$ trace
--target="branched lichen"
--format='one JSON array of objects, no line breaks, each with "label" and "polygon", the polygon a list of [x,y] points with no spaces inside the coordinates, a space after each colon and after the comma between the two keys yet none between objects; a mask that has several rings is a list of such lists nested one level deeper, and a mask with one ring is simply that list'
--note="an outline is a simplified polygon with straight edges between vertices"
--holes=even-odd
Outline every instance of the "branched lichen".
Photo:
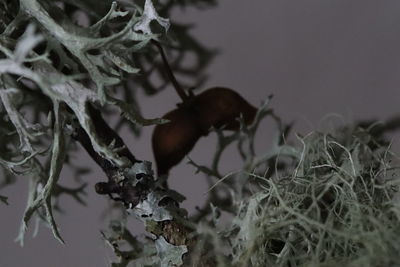
[{"label": "branched lichen", "polygon": [[[27,1],[21,0],[14,18],[2,18],[2,23],[7,23],[0,36],[0,86],[1,112],[7,120],[2,126],[0,138],[4,147],[0,152],[0,162],[7,171],[14,174],[31,176],[30,192],[18,240],[22,243],[28,223],[35,213],[49,225],[57,239],[62,240],[53,216],[52,205],[52,196],[57,197],[61,192],[69,194],[78,201],[83,202],[79,194],[80,190],[64,190],[57,184],[63,164],[73,141],[69,136],[73,132],[75,127],[82,129],[88,137],[95,153],[116,167],[125,168],[133,163],[120,152],[127,148],[116,146],[116,139],[106,140],[103,135],[98,133],[88,107],[92,105],[116,108],[130,122],[139,127],[167,122],[161,119],[146,119],[141,116],[133,98],[121,100],[111,92],[122,83],[126,84],[126,75],[135,75],[141,70],[133,65],[135,54],[138,58],[143,57],[143,51],[151,39],[161,37],[150,29],[150,22],[155,20],[168,29],[169,21],[158,15],[151,1],[147,1],[143,9],[138,6],[133,10],[122,11],[115,1],[108,8],[108,12],[99,16],[88,15],[94,22],[90,27],[81,27],[75,24],[60,7],[49,1]],[[33,97],[42,99],[44,107],[31,106],[33,116],[27,118],[24,114],[24,110]],[[43,110],[48,119],[47,124],[37,120]],[[38,159],[38,155],[47,157],[45,164]],[[96,12],[105,9],[95,8]],[[125,87],[125,92],[132,90]],[[15,145],[18,139],[18,150]]]},{"label": "branched lichen", "polygon": [[31,144],[31,140],[32,140],[37,136],[43,135],[45,133],[41,130],[41,126],[39,124],[33,125],[28,122],[23,116],[23,115],[18,112],[16,107],[21,96],[21,92],[15,88],[9,88],[0,91],[0,97],[10,119],[14,125],[18,133],[20,140],[20,148],[22,152],[33,153],[33,149]]}]

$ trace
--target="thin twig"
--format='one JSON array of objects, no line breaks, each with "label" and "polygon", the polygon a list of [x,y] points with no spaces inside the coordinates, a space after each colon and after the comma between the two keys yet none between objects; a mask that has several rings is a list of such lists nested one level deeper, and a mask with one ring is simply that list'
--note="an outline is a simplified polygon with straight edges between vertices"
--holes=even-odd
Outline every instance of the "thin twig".
[{"label": "thin twig", "polygon": [[187,102],[188,98],[189,100],[189,94],[188,96],[180,85],[175,76],[169,64],[167,59],[163,48],[159,42],[153,39],[150,41],[156,46],[160,53],[167,72],[167,74],[173,85],[177,93],[182,100],[183,102]]}]

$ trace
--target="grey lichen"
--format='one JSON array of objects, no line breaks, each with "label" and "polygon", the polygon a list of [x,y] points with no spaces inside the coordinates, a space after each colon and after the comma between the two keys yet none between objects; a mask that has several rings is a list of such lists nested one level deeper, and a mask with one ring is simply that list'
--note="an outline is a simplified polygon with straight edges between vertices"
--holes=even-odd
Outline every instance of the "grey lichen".
[{"label": "grey lichen", "polygon": [[24,118],[22,114],[18,112],[17,107],[18,106],[22,96],[22,93],[18,89],[14,88],[8,88],[0,91],[0,97],[2,102],[9,117],[15,128],[18,133],[20,141],[20,148],[22,152],[27,152],[30,154],[34,152],[31,144],[31,140],[38,136],[43,135],[44,133],[40,124],[36,124],[34,125],[30,123]]},{"label": "grey lichen", "polygon": [[158,257],[161,259],[160,266],[162,267],[166,267],[179,266],[183,264],[182,258],[183,254],[187,253],[187,251],[188,251],[186,246],[176,246],[172,245],[166,241],[162,236],[155,241],[155,245],[157,250]]},{"label": "grey lichen", "polygon": [[[131,65],[132,58],[126,56],[122,57],[121,52],[128,49],[131,53],[139,50],[147,44],[150,39],[157,37],[148,29],[144,34],[134,29],[135,24],[156,19],[163,23],[158,17],[154,18],[155,11],[151,1],[140,14],[118,11],[116,1],[112,4],[108,13],[89,28],[80,28],[62,15],[60,8],[46,1],[27,1],[21,0],[19,14],[29,15],[32,22],[45,32],[41,34],[36,33],[38,27],[30,25],[17,41],[9,37],[13,30],[17,29],[18,23],[25,23],[19,17],[15,17],[13,29],[9,27],[0,36],[0,50],[3,55],[0,61],[0,99],[9,120],[13,125],[19,138],[19,151],[14,154],[0,152],[0,163],[8,170],[16,174],[33,174],[30,195],[18,238],[21,244],[29,221],[36,211],[43,209],[45,222],[50,225],[56,238],[63,242],[53,216],[51,198],[62,168],[68,148],[69,138],[66,144],[64,127],[71,122],[73,115],[89,137],[94,150],[106,159],[118,166],[129,166],[129,161],[117,153],[121,148],[106,143],[98,137],[87,108],[88,104],[108,105],[117,107],[130,122],[142,126],[166,122],[160,119],[145,119],[130,105],[106,92],[105,87],[121,83],[122,75],[118,70],[133,74],[140,70]],[[31,80],[37,87],[30,92],[39,91],[50,100],[52,107],[49,111],[52,126],[29,122],[19,109],[24,103],[24,96],[29,93],[10,75],[16,75],[24,81]],[[110,20],[130,16],[122,29],[103,38],[100,32],[106,27],[110,27]],[[83,66],[96,86],[97,91],[84,85],[85,76],[78,73],[67,75],[59,70],[66,67],[77,72],[79,64]],[[49,167],[43,167],[41,162],[35,158],[39,155],[48,155]],[[60,60],[58,69],[54,66],[50,55],[51,51],[57,53]],[[49,42],[45,53],[39,54],[35,50],[42,42]],[[53,139],[44,147],[42,141],[50,135]],[[59,14],[62,18],[56,21],[51,12]],[[89,52],[95,48],[100,52],[94,55]],[[72,61],[65,49],[75,57]]]},{"label": "grey lichen", "polygon": [[169,20],[158,15],[157,11],[154,7],[152,0],[146,0],[143,12],[141,17],[138,23],[135,24],[134,29],[136,31],[140,31],[146,34],[152,34],[151,28],[150,27],[150,23],[154,20],[158,22],[161,26],[165,28],[166,31],[168,31],[170,24]]}]

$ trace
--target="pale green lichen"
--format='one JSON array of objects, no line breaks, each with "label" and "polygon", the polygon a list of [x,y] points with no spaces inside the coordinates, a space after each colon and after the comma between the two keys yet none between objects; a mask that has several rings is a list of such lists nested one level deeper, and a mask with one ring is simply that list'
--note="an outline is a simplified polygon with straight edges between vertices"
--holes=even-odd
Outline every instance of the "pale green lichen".
[{"label": "pale green lichen", "polygon": [[[218,242],[213,241],[214,253],[227,259],[219,266],[338,266],[396,266],[400,263],[397,256],[400,251],[400,244],[397,240],[400,227],[398,196],[400,181],[399,161],[388,145],[379,137],[373,136],[367,129],[355,126],[350,126],[331,133],[314,132],[302,137],[298,135],[298,144],[272,145],[276,147],[289,148],[290,153],[277,154],[274,166],[285,165],[276,169],[271,175],[265,176],[265,169],[256,168],[251,164],[245,164],[243,169],[230,174],[217,184],[212,190],[223,192],[228,187],[235,202],[229,205],[222,205],[223,201],[215,193],[210,199],[214,206],[211,220],[218,225],[206,235],[218,238]],[[215,209],[229,211],[233,216],[233,220],[226,224],[220,223],[215,215]],[[246,161],[251,162],[260,157],[255,155]],[[236,187],[237,181],[242,186]]]},{"label": "pale green lichen", "polygon": [[28,205],[25,211],[21,228],[20,233],[17,240],[22,244],[27,225],[34,212],[40,207],[45,208],[45,221],[51,228],[55,237],[61,242],[64,243],[64,242],[59,232],[53,215],[51,199],[51,195],[59,177],[64,162],[66,151],[64,138],[64,133],[63,129],[65,125],[65,121],[63,117],[60,113],[60,107],[58,102],[54,102],[54,113],[55,119],[53,133],[54,131],[52,150],[50,164],[49,177],[41,190],[37,190],[37,194]]}]

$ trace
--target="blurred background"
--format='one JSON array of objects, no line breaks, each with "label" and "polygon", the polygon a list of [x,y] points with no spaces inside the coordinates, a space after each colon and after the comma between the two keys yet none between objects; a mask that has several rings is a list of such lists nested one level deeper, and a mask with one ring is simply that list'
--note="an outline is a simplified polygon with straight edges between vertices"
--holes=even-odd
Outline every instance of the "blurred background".
[{"label": "blurred background", "polygon": [[[176,9],[171,16],[172,20],[194,24],[192,32],[204,45],[218,49],[219,53],[207,70],[209,78],[200,90],[215,86],[221,86],[233,88],[256,107],[269,95],[274,94],[271,105],[285,122],[295,122],[293,131],[303,134],[335,122],[350,122],[362,119],[376,119],[385,120],[399,115],[400,86],[400,2],[395,0],[333,0],[329,1],[305,0],[301,1],[277,0],[250,1],[230,0],[220,2],[217,7],[203,10],[189,8],[185,10]],[[94,164],[83,150],[73,155],[73,162],[91,168],[94,172],[83,177],[88,183],[86,208],[67,196],[61,199],[65,213],[55,215],[66,245],[59,244],[48,229],[40,229],[38,237],[31,239],[33,223],[29,231],[23,248],[13,241],[17,234],[25,205],[28,189],[27,178],[21,177],[15,185],[5,188],[1,193],[9,197],[10,206],[0,205],[0,267],[38,266],[108,266],[112,252],[101,239],[99,231],[106,228],[106,220],[101,216],[109,204],[106,197],[95,194],[93,187],[95,183],[106,179],[99,167]],[[195,175],[193,167],[182,162],[170,173],[170,186],[189,198],[182,205],[192,212],[196,205],[201,205],[206,196],[207,185],[202,174]],[[174,90],[170,87],[154,97],[139,95],[143,115],[150,117],[161,116],[173,108],[179,100]],[[136,138],[126,129],[123,134],[125,141],[137,158],[153,161],[150,138],[153,127],[144,128],[141,137]],[[216,143],[215,136],[211,135],[201,139],[189,156],[198,164],[208,164]],[[268,150],[271,138],[276,129],[271,120],[266,120],[257,135],[257,150]],[[229,171],[237,169],[240,163],[233,147],[224,153],[222,170]],[[142,233],[143,225],[132,220],[130,227],[133,232]],[[69,170],[64,168],[60,182],[68,185]],[[400,147],[398,139],[394,136],[393,143],[396,150]]]}]

